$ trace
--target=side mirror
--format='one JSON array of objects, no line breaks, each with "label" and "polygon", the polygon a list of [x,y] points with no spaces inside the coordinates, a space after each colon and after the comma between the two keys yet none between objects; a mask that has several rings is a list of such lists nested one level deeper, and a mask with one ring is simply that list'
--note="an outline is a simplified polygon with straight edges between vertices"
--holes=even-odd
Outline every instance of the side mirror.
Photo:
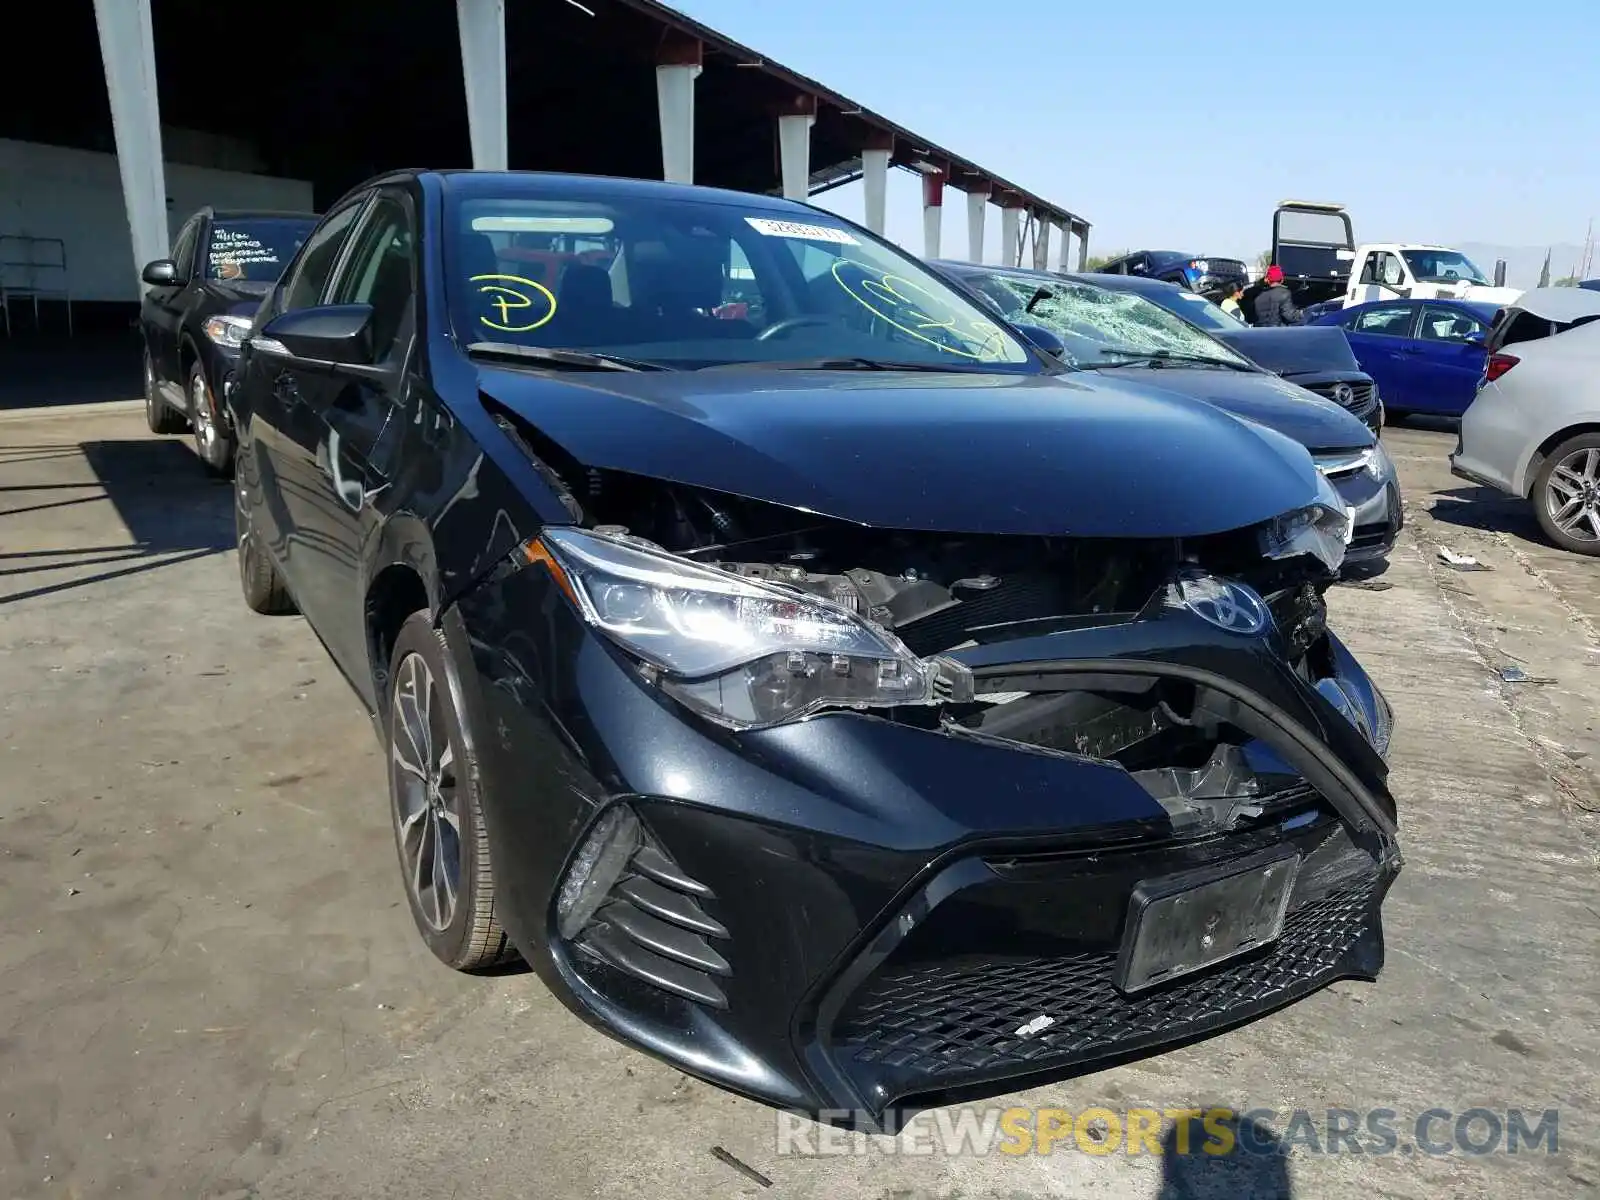
[{"label": "side mirror", "polygon": [[1014,327],[1038,348],[1056,356],[1063,356],[1066,352],[1066,345],[1057,334],[1047,328],[1031,324],[1018,324]]},{"label": "side mirror", "polygon": [[374,356],[372,341],[372,307],[366,304],[341,304],[298,309],[280,314],[259,330],[260,337],[278,342],[295,358],[334,364],[362,366],[372,365]]},{"label": "side mirror", "polygon": [[180,282],[176,263],[170,259],[158,259],[148,263],[142,268],[141,277],[143,282],[153,286],[174,286]]}]

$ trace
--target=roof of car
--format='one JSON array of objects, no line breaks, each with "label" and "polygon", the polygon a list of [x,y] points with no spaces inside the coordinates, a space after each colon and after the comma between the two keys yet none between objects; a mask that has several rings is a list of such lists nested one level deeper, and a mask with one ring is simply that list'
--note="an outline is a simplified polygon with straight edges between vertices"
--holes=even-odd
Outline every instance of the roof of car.
[{"label": "roof of car", "polygon": [[748,193],[734,190],[652,180],[610,176],[524,171],[497,172],[469,170],[446,170],[433,172],[447,189],[465,194],[497,191],[516,184],[535,187],[544,194],[613,197],[652,197],[664,200],[696,200],[701,202],[758,206],[764,211],[789,211],[812,218],[821,214],[840,222],[846,220],[812,206],[778,196]]},{"label": "roof of car", "polygon": [[213,219],[235,220],[244,219],[300,219],[316,221],[320,215],[314,212],[293,210],[214,208],[208,206],[200,211],[207,214]]},{"label": "roof of car", "polygon": [[1331,310],[1329,315],[1334,315],[1362,310],[1378,306],[1403,302],[1418,303],[1435,307],[1451,307],[1463,309],[1486,320],[1492,320],[1503,306],[1498,303],[1441,297],[1411,298],[1408,302],[1403,298],[1391,298],[1346,305],[1338,309]]},{"label": "roof of car", "polygon": [[1060,277],[1104,287],[1115,290],[1123,290],[1137,292],[1172,292],[1189,290],[1176,283],[1142,276],[1131,276],[1090,272],[1059,273]]}]

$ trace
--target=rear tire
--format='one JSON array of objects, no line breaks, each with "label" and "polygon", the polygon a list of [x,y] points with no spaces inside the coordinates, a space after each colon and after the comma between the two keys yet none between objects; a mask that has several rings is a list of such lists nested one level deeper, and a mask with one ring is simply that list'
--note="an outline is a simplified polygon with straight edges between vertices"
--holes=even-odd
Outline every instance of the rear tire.
[{"label": "rear tire", "polygon": [[228,432],[226,423],[218,412],[201,364],[197,362],[190,367],[187,390],[189,409],[189,421],[193,434],[197,454],[210,474],[225,479],[232,474],[235,454],[234,444]]},{"label": "rear tire", "polygon": [[265,615],[283,615],[295,612],[296,608],[285,579],[262,547],[254,530],[240,473],[235,468],[234,479],[237,551],[242,595],[248,607],[254,612]]},{"label": "rear tire", "polygon": [[457,971],[489,969],[517,956],[498,920],[489,844],[480,799],[480,774],[463,725],[458,685],[442,633],[433,626],[426,611],[408,616],[397,637],[389,666],[384,735],[388,755],[391,813],[404,885],[416,929],[435,956]]},{"label": "rear tire", "polygon": [[1536,476],[1530,495],[1538,522],[1548,538],[1561,549],[1590,556],[1600,556],[1600,434],[1591,432],[1572,437],[1554,448],[1546,457]]},{"label": "rear tire", "polygon": [[156,434],[168,435],[183,432],[187,426],[184,415],[173,410],[161,397],[148,349],[145,350],[143,359],[145,412],[149,429]]}]

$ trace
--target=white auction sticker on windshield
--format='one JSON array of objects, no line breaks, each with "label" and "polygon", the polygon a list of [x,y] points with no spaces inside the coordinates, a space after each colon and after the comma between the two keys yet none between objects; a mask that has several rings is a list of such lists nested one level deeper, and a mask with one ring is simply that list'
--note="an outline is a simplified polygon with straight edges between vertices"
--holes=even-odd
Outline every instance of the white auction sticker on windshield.
[{"label": "white auction sticker on windshield", "polygon": [[848,232],[838,228],[787,221],[746,216],[745,220],[754,229],[765,236],[829,242],[845,245],[857,245],[859,241]]}]

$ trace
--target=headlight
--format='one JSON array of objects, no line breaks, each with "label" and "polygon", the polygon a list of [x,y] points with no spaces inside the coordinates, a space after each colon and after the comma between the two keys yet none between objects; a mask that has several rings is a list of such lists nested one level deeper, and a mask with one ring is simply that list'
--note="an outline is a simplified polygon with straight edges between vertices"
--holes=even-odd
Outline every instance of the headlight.
[{"label": "headlight", "polygon": [[914,656],[890,633],[845,608],[801,590],[751,580],[673,556],[647,543],[568,528],[547,530],[530,548],[530,558],[547,558],[588,622],[650,667],[662,689],[705,716],[739,729],[789,720],[826,706],[879,707],[932,701],[939,668]]},{"label": "headlight", "polygon": [[1190,264],[1191,268],[1203,274],[1211,268],[1208,260],[1200,259],[1198,260],[1192,260]]},{"label": "headlight", "polygon": [[1261,551],[1268,558],[1277,560],[1310,554],[1324,564],[1330,572],[1337,573],[1341,569],[1352,528],[1352,516],[1325,475],[1318,471],[1318,496],[1312,504],[1274,518],[1261,533]]},{"label": "headlight", "polygon": [[215,343],[229,349],[239,349],[252,327],[251,318],[229,315],[222,315],[208,318],[202,327],[206,336]]},{"label": "headlight", "polygon": [[1371,477],[1377,480],[1381,480],[1393,473],[1393,464],[1380,440],[1375,443],[1371,454],[1366,464],[1366,470]]}]

